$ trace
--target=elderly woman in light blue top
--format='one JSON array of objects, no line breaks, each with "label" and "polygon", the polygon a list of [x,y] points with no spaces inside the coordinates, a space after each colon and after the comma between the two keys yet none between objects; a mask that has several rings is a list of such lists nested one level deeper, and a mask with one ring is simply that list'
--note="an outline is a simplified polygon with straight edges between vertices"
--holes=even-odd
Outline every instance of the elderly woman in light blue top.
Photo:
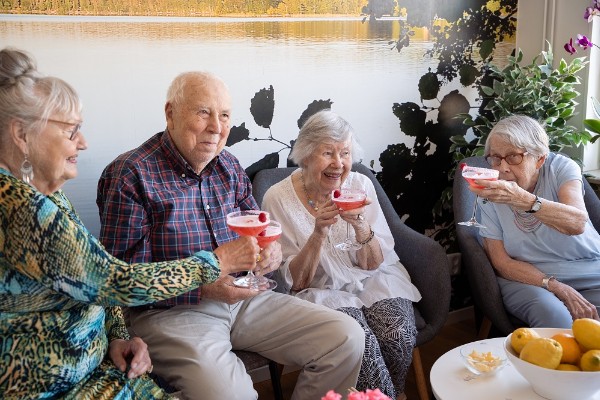
[{"label": "elderly woman in light blue top", "polygon": [[486,228],[480,229],[484,248],[497,274],[505,306],[510,313],[533,327],[547,327],[570,328],[574,319],[587,317],[597,319],[600,302],[600,236],[589,219],[584,202],[581,170],[575,162],[565,156],[549,152],[548,137],[542,126],[530,117],[518,115],[505,118],[498,122],[489,134],[485,147],[486,159],[491,167],[499,171],[499,181],[476,181],[484,189],[470,189],[482,198],[481,219]]}]

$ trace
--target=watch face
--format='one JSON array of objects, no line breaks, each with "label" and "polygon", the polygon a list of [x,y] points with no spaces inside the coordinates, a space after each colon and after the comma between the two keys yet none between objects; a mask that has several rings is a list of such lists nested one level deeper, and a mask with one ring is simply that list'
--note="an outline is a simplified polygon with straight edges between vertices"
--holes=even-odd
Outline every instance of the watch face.
[{"label": "watch face", "polygon": [[539,211],[539,210],[541,207],[541,201],[538,199],[536,199],[535,203],[533,205],[531,210],[535,212],[535,211]]}]

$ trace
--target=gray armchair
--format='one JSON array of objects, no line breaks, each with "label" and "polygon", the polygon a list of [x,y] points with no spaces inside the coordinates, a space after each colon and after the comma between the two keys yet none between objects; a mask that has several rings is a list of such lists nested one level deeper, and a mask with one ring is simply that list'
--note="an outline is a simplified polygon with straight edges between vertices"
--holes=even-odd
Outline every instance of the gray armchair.
[{"label": "gray armchair", "polygon": [[[456,224],[457,238],[462,255],[462,262],[467,274],[476,311],[482,318],[478,336],[482,339],[487,338],[492,330],[499,335],[507,335],[519,326],[523,326],[526,324],[507,312],[504,306],[494,270],[489,261],[478,239],[478,228],[463,226]],[[462,178],[460,169],[456,169],[453,186],[453,204],[455,223],[468,220],[471,216],[475,199],[475,195],[468,190],[468,183]],[[584,199],[591,220],[596,229],[600,230],[600,200],[585,178],[584,181],[585,194]],[[484,157],[471,157],[464,160],[469,166],[489,167]]]},{"label": "gray armchair", "polygon": [[[395,241],[395,250],[403,264],[409,273],[412,281],[422,294],[422,300],[415,305],[414,309],[418,333],[416,346],[413,352],[413,365],[418,392],[421,400],[429,399],[429,391],[422,365],[419,350],[419,346],[431,340],[442,328],[448,316],[451,290],[450,283],[450,268],[448,259],[442,246],[433,240],[413,230],[401,222],[385,192],[371,171],[362,164],[354,164],[353,170],[361,173],[370,178],[375,187],[379,201]],[[295,168],[277,168],[260,170],[253,179],[253,195],[258,203],[262,204],[263,197],[268,188],[290,175]]]}]

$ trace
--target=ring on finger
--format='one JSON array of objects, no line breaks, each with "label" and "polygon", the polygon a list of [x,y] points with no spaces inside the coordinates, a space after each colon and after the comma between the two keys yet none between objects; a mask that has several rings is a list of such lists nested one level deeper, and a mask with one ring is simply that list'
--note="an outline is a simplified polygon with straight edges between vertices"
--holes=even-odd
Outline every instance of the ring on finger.
[{"label": "ring on finger", "polygon": [[260,253],[258,253],[256,257],[256,262],[260,262],[262,259],[262,257]]},{"label": "ring on finger", "polygon": [[364,221],[364,216],[362,214],[358,214],[356,219],[360,221]]}]

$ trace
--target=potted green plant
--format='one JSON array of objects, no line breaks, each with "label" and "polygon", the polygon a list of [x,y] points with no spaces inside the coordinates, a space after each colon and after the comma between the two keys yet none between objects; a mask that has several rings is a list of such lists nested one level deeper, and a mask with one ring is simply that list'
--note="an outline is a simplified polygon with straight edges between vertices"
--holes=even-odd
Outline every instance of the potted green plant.
[{"label": "potted green plant", "polygon": [[567,122],[575,115],[576,98],[581,94],[574,89],[581,82],[577,73],[586,66],[585,58],[576,58],[569,63],[562,58],[555,69],[553,65],[553,55],[550,49],[535,57],[530,64],[522,66],[523,54],[519,49],[516,56],[509,57],[508,65],[502,69],[490,65],[491,86],[481,86],[483,101],[480,115],[474,118],[468,114],[460,114],[456,117],[463,117],[463,123],[473,128],[474,139],[468,141],[464,134],[451,137],[453,144],[450,151],[454,153],[455,162],[473,155],[482,155],[487,136],[496,122],[506,116],[516,114],[528,115],[544,123],[545,127],[550,138],[550,147],[552,151],[558,151],[588,143],[594,139],[591,133],[585,130],[576,128]]}]

